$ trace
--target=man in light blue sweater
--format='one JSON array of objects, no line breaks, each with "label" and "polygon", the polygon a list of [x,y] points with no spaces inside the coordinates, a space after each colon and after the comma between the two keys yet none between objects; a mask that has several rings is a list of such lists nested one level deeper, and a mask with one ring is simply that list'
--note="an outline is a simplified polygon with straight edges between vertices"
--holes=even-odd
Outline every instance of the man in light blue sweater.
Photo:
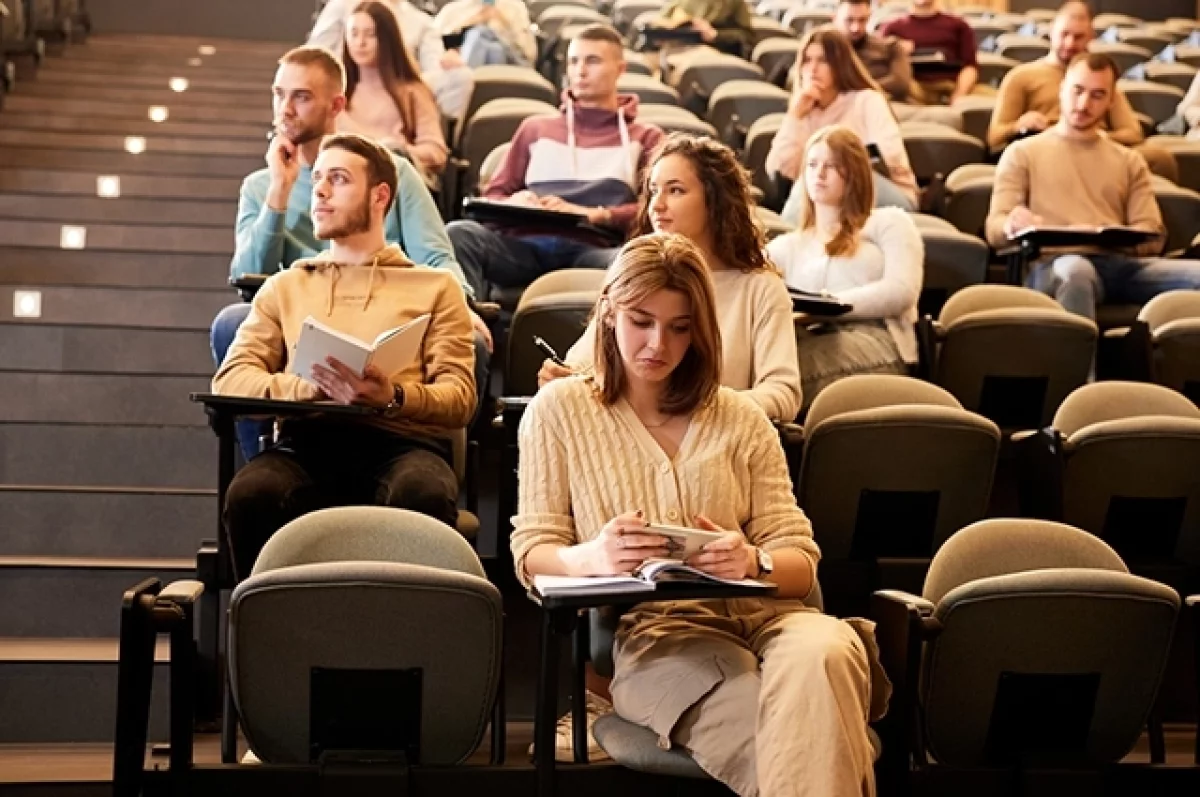
[{"label": "man in light blue sweater", "polygon": [[[314,257],[328,245],[316,238],[310,212],[312,200],[312,165],[323,137],[336,132],[335,116],[345,108],[343,67],[327,50],[302,46],[283,55],[273,84],[275,133],[266,155],[267,167],[247,176],[241,187],[236,225],[236,249],[231,265],[232,277],[274,273],[300,259]],[[396,200],[386,219],[385,233],[388,243],[398,243],[413,262],[451,271],[463,286],[470,301],[474,292],[464,277],[436,207],[416,169],[405,159],[397,157],[399,182]],[[251,305],[242,302],[222,309],[211,328],[211,345],[215,362],[219,367]],[[492,343],[486,324],[472,311],[476,343],[475,377],[482,397],[486,390],[488,361]],[[258,450],[258,425],[245,424],[238,432],[248,459]]]}]

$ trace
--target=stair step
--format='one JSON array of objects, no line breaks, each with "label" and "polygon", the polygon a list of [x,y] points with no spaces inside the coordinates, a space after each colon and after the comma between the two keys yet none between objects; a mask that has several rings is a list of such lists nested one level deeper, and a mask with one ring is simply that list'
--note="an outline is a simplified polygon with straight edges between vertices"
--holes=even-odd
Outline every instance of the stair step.
[{"label": "stair step", "polygon": [[62,132],[155,136],[161,135],[179,138],[210,138],[254,141],[265,146],[266,138],[263,125],[222,123],[182,122],[170,117],[166,122],[157,123],[147,118],[133,119],[108,118],[89,116],[75,116],[64,114],[44,114],[8,113],[0,112],[0,127],[15,129],[50,130]]},{"label": "stair step", "polygon": [[117,637],[119,633],[121,595],[130,587],[150,577],[159,578],[163,583],[196,577],[194,552],[191,558],[159,559],[73,558],[42,556],[0,556],[0,603],[6,607],[0,615],[0,638],[45,637],[88,638]]},{"label": "stair step", "polygon": [[177,106],[225,108],[260,108],[264,98],[261,90],[256,94],[243,91],[206,91],[194,90],[190,85],[186,91],[178,93],[172,90],[165,79],[156,88],[141,88],[107,84],[95,85],[83,85],[71,83],[45,83],[38,81],[17,83],[12,94],[16,96],[38,96],[65,99],[90,99],[99,101],[112,100],[125,103],[140,102],[150,105],[163,105],[172,108]]},{"label": "stair step", "polygon": [[151,253],[105,252],[70,250],[54,251],[42,248],[8,246],[0,260],[0,285],[91,286],[223,290],[229,303],[237,301],[237,294],[227,287],[230,258],[222,255],[173,254],[168,257]]},{"label": "stair step", "polygon": [[[76,152],[124,153],[126,136],[120,135],[85,133],[67,133],[0,128],[0,145],[15,147],[33,147]],[[145,137],[146,151],[139,158],[147,154],[191,154],[199,156],[226,156],[261,157],[265,149],[265,138],[259,141],[212,139],[185,139],[169,137],[161,133]]]},{"label": "stair step", "polygon": [[[148,103],[122,103],[107,101],[93,101],[31,95],[11,94],[5,97],[5,113],[46,113],[67,115],[139,120],[148,118]],[[271,115],[269,102],[264,101],[262,109],[199,107],[183,105],[171,108],[171,120],[178,121],[220,123],[224,122],[248,124],[260,124],[265,134],[270,125]],[[268,86],[270,82],[269,76],[263,86]]]},{"label": "stair step", "polygon": [[0,193],[0,219],[26,219],[38,221],[55,221],[72,224],[147,224],[219,228],[227,232],[233,230],[236,216],[237,201],[212,201],[116,198],[44,196],[16,193]]},{"label": "stair step", "polygon": [[217,533],[217,503],[215,490],[188,490],[62,487],[5,487],[0,487],[0,526],[6,530],[0,537],[0,554],[9,556],[114,557],[193,558],[203,539],[213,539]]},{"label": "stair step", "polygon": [[7,397],[0,404],[0,423],[58,423],[111,424],[125,427],[136,426],[194,426],[207,427],[206,415],[189,399],[190,394],[210,391],[211,379],[202,376],[187,377],[137,374],[130,375],[18,372],[0,372],[0,395]]},{"label": "stair step", "polygon": [[[175,253],[188,253],[222,255],[232,258],[235,242],[232,226],[225,229],[213,227],[158,226],[152,223],[131,224],[86,223],[86,250],[151,252],[163,255]],[[63,222],[11,221],[0,218],[0,247],[15,246],[42,247],[61,251]]]},{"label": "stair step", "polygon": [[94,175],[164,175],[176,177],[226,177],[241,178],[263,166],[263,156],[179,154],[148,151],[138,155],[128,154],[120,147],[111,152],[70,150],[49,148],[6,146],[0,148],[0,167],[15,167],[90,172]]},{"label": "stair step", "polygon": [[43,74],[68,75],[86,73],[110,76],[116,79],[136,75],[158,78],[178,76],[192,78],[218,79],[225,81],[261,81],[264,85],[269,84],[276,67],[273,63],[270,67],[260,66],[251,68],[231,66],[224,67],[207,63],[195,67],[188,62],[193,56],[189,55],[170,60],[118,63],[108,59],[89,57],[90,50],[85,49],[70,59],[53,58],[45,60],[38,71],[38,80]]},{"label": "stair step", "polygon": [[[118,646],[117,639],[0,639],[0,683],[4,684],[4,711],[0,712],[0,743],[111,742],[115,731]],[[150,718],[150,741],[163,741],[167,738],[169,642],[164,638],[157,641]]]},{"label": "stair step", "polygon": [[210,377],[214,369],[208,332],[200,330],[167,330],[124,327],[35,325],[18,323],[2,323],[0,327],[0,371],[25,371],[112,374],[166,374],[181,376]]},{"label": "stair step", "polygon": [[[217,459],[217,439],[210,430],[201,426],[133,426],[65,424],[0,424],[0,484],[17,485],[144,487],[214,489],[216,485]],[[203,410],[198,404],[194,410],[203,417]]]},{"label": "stair step", "polygon": [[[211,64],[226,67],[238,66],[273,65],[288,47],[278,42],[215,41],[212,37],[155,37],[139,40],[105,35],[90,38],[85,48],[69,48],[63,57],[67,61],[78,56],[137,62],[172,60],[200,55],[205,66]],[[199,52],[199,46],[212,46],[216,51],[209,56]]]},{"label": "stair step", "polygon": [[[123,326],[145,328],[208,330],[214,317],[224,307],[238,300],[236,295],[227,290],[187,290],[52,286],[42,288],[42,316],[38,319],[18,319],[33,324]],[[18,321],[12,315],[12,302],[0,301],[0,323]],[[0,296],[7,292],[6,286],[0,285]]]},{"label": "stair step", "polygon": [[[160,177],[120,174],[121,198],[137,198],[236,201],[243,177],[220,177],[214,178],[190,177],[186,180],[164,180]],[[97,197],[97,174],[95,170],[77,171],[11,168],[0,168],[0,191],[18,192],[33,195],[69,195]]]},{"label": "stair step", "polygon": [[[168,69],[162,68],[153,73],[141,74],[118,70],[111,71],[68,69],[58,68],[39,68],[36,85],[64,87],[68,86],[121,87],[149,89],[170,89],[169,81],[177,76],[189,80],[188,90],[181,99],[187,99],[192,91],[204,93],[211,92],[223,92],[231,94],[252,94],[260,102],[263,98],[263,82],[255,79],[234,79],[210,76],[204,71],[193,68],[172,72]],[[56,59],[50,59],[47,64],[60,64]]]}]

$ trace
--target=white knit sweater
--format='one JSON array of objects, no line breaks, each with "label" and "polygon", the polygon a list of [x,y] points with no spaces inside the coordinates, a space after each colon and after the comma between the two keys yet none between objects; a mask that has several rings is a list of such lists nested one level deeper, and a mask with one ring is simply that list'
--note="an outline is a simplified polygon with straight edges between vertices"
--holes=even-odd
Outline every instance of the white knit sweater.
[{"label": "white knit sweater", "polygon": [[[751,399],[761,406],[771,420],[789,422],[796,418],[802,405],[801,380],[797,355],[791,302],[783,281],[774,271],[758,270],[750,272],[728,269],[711,272],[715,290],[716,312],[722,340],[722,384],[733,389],[747,391]],[[570,349],[564,359],[575,368],[590,368],[593,363],[594,325],[590,323],[580,340]]]},{"label": "white knit sweater", "polygon": [[872,212],[859,236],[859,246],[852,255],[833,257],[827,255],[815,229],[799,230],[774,238],[767,247],[772,260],[782,269],[788,286],[808,292],[827,291],[855,308],[841,319],[880,319],[884,321],[905,361],[914,364],[918,358],[915,325],[918,319],[918,301],[923,283],[924,247],[919,231],[909,215],[897,208],[878,208]]},{"label": "white knit sweater", "polygon": [[744,394],[722,387],[709,405],[696,411],[675,458],[668,458],[625,400],[604,407],[591,379],[579,376],[556,380],[538,393],[525,412],[519,431],[520,458],[518,504],[511,544],[518,577],[528,587],[525,559],[532,547],[547,543],[570,545],[594,539],[613,516],[641,509],[649,522],[694,526],[696,515],[703,514],[723,529],[742,529],[750,543],[766,550],[795,549],[809,555],[815,568],[819,555],[809,522],[796,502],[778,434],[759,406]]}]

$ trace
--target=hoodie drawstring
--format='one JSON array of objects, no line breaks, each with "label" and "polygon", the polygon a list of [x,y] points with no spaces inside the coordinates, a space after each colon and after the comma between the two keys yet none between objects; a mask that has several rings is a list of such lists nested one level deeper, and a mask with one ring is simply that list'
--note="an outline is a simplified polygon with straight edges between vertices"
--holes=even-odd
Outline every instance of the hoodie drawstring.
[{"label": "hoodie drawstring", "polygon": [[[616,113],[619,135],[626,172],[624,176],[630,186],[636,188],[636,164],[632,153],[631,140],[626,117],[626,112],[624,106],[619,106]],[[576,145],[574,100],[568,94],[565,98],[567,134],[567,144],[569,152],[571,176],[578,179],[577,147]]]},{"label": "hoodie drawstring", "polygon": [[369,276],[368,284],[361,311],[365,312],[368,308],[372,297],[373,287],[378,267],[379,259],[378,253],[373,259],[371,269]]},{"label": "hoodie drawstring", "polygon": [[336,286],[339,279],[341,270],[339,265],[335,263],[330,263],[330,269],[332,273],[329,285],[329,295],[326,316],[332,316],[336,291]]}]

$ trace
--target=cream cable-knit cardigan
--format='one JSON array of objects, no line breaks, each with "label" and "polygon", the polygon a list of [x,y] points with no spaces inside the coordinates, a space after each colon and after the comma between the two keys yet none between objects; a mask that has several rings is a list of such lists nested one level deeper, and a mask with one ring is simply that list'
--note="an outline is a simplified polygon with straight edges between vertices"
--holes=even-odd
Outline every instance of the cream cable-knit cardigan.
[{"label": "cream cable-knit cardigan", "polygon": [[723,529],[742,529],[750,543],[769,551],[787,548],[804,552],[813,561],[813,574],[820,555],[808,519],[797,505],[778,434],[758,404],[744,394],[722,387],[708,406],[697,409],[675,457],[669,459],[623,399],[610,407],[602,404],[590,378],[578,376],[556,380],[538,392],[526,410],[519,431],[520,456],[518,505],[511,545],[518,576],[527,587],[531,580],[524,567],[528,551],[544,542],[570,545],[594,539],[613,516],[641,509],[649,522],[694,526],[696,515],[703,514]]}]

